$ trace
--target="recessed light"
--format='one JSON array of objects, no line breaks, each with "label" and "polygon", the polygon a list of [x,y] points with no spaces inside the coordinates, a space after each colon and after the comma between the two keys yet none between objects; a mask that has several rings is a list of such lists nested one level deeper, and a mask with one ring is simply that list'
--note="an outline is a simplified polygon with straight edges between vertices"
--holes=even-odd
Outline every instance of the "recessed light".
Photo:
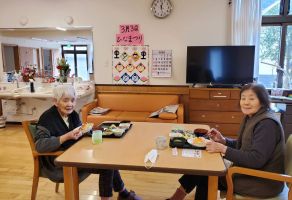
[{"label": "recessed light", "polygon": [[66,31],[68,30],[65,28],[60,27],[56,27],[57,30]]}]

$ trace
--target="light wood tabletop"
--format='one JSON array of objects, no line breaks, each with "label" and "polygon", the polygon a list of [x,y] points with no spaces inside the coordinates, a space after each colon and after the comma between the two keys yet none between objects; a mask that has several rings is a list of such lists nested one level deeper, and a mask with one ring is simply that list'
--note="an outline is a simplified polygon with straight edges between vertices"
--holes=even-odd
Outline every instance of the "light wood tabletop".
[{"label": "light wood tabletop", "polygon": [[209,153],[203,150],[201,158],[192,158],[182,157],[181,153],[182,149],[178,149],[178,156],[173,156],[171,148],[167,148],[163,150],[158,151],[158,157],[155,164],[149,169],[145,168],[144,159],[145,155],[152,149],[156,149],[156,138],[159,136],[166,136],[169,142],[169,134],[172,129],[177,128],[182,128],[186,130],[192,130],[199,128],[209,129],[208,125],[190,124],[154,123],[141,122],[132,122],[132,127],[123,138],[103,138],[103,142],[100,144],[93,145],[90,137],[85,137],[79,141],[61,155],[55,161],[56,164],[64,168],[65,195],[66,199],[79,199],[78,183],[77,178],[77,168],[101,168],[142,171],[162,172],[171,173],[189,174],[204,175],[209,176],[209,186],[208,199],[217,199],[218,177],[225,174],[226,170],[222,157],[219,153]]}]

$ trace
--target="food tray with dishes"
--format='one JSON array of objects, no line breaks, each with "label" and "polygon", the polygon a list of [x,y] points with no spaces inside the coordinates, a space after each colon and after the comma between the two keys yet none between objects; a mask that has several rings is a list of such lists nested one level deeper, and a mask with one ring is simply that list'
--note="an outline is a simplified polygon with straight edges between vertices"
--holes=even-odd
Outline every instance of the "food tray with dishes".
[{"label": "food tray with dishes", "polygon": [[206,142],[207,142],[209,138],[207,135],[208,130],[202,129],[195,129],[194,131],[190,130],[177,129],[173,129],[169,135],[170,137],[169,146],[173,148],[175,147],[179,148],[194,149],[206,149]]},{"label": "food tray with dishes", "polygon": [[100,130],[103,132],[102,135],[103,138],[120,138],[124,136],[131,128],[132,127],[132,123],[129,121],[106,121],[94,128],[94,130]]}]

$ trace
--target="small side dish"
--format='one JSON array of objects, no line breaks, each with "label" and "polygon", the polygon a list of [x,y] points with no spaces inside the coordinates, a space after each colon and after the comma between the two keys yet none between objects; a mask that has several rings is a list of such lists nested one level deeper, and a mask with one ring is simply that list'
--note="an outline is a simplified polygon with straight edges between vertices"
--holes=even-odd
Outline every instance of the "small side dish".
[{"label": "small side dish", "polygon": [[196,129],[195,128],[194,133],[197,137],[207,136],[208,130],[204,129],[202,129],[198,128],[200,129]]}]

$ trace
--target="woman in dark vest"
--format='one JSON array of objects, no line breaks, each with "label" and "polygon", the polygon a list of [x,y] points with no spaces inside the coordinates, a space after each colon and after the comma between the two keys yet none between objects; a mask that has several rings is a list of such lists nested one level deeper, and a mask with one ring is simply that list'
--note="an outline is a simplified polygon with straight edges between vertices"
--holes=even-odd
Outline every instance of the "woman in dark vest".
[{"label": "woman in dark vest", "polygon": [[[61,150],[66,150],[80,139],[82,135],[81,128],[81,122],[78,113],[74,110],[76,103],[76,91],[72,85],[63,84],[55,87],[53,91],[54,96],[53,100],[55,104],[41,115],[37,125],[36,137],[34,138],[36,146],[36,150],[41,153],[46,152],[51,152]],[[132,191],[128,191],[126,188],[118,170],[89,168],[84,169],[78,169],[79,182],[81,181],[90,174],[99,174],[99,194],[102,200],[110,200],[112,196],[112,190],[119,192],[118,196],[118,200],[138,200],[142,199]],[[55,165],[54,162],[55,157],[49,156],[42,156],[40,160],[40,167],[41,173],[45,175],[51,180],[55,182],[63,182],[63,168]]]},{"label": "woman in dark vest", "polygon": [[[268,91],[262,85],[256,84],[247,84],[241,89],[240,96],[240,108],[244,115],[238,135],[238,139],[231,139],[224,137],[217,129],[211,129],[208,134],[212,140],[206,143],[206,150],[211,153],[220,153],[225,154],[225,158],[233,163],[233,166],[238,166],[272,172],[279,173],[284,173],[284,135],[282,125],[270,109],[270,103]],[[263,198],[269,198],[278,195],[284,187],[284,183],[265,179],[241,175],[236,175],[234,178],[234,190],[237,194]],[[170,200],[181,200],[196,187],[195,200],[206,200],[208,191],[208,177],[196,175],[183,175],[179,180],[181,185],[172,196]],[[219,177],[219,189],[226,189],[225,177]]]}]

